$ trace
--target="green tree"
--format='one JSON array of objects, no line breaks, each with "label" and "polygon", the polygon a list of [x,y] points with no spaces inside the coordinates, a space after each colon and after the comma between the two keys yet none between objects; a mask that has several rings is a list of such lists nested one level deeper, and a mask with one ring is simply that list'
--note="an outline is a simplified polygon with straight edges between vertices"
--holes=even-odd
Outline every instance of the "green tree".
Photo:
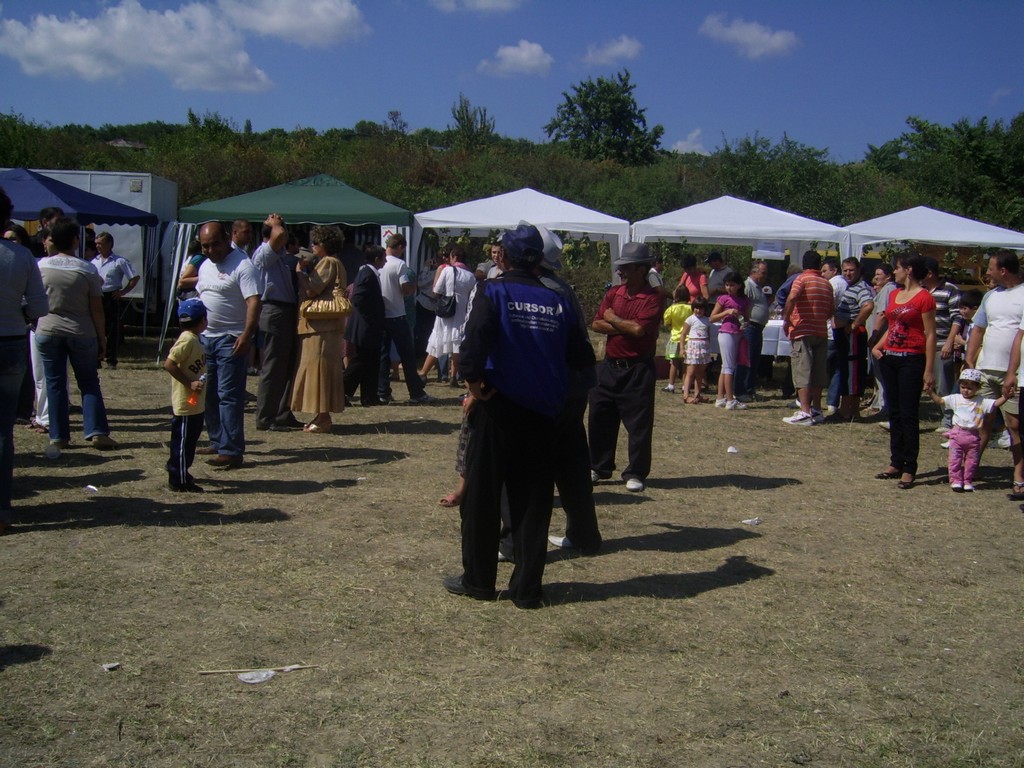
[{"label": "green tree", "polygon": [[664,127],[658,124],[648,130],[644,109],[640,108],[634,95],[635,84],[631,83],[629,70],[624,70],[612,78],[587,79],[572,88],[572,93],[563,92],[564,101],[557,109],[555,116],[543,129],[557,143],[563,143],[574,156],[593,161],[613,160],[628,166],[652,164],[657,158]]},{"label": "green tree", "polygon": [[456,149],[473,150],[495,139],[495,120],[488,116],[486,108],[472,106],[469,100],[464,94],[460,93],[458,100],[451,108],[451,114],[455,124],[447,129],[452,135],[452,144]]}]

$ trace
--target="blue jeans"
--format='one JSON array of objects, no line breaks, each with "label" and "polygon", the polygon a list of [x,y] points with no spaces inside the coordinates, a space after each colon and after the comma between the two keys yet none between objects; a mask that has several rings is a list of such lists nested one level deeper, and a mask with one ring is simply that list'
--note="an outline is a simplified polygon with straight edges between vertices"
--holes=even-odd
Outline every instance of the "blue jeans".
[{"label": "blue jeans", "polygon": [[86,438],[109,434],[108,421],[98,375],[98,343],[95,337],[89,338],[61,335],[49,335],[36,332],[36,345],[43,362],[50,419],[49,436],[51,440],[70,440],[69,399],[68,392],[67,367],[69,362],[74,373],[82,398],[84,433]]},{"label": "blue jeans", "polygon": [[14,449],[13,429],[16,415],[19,394],[26,370],[26,338],[0,339],[0,522],[9,524],[13,481]]},{"label": "blue jeans", "polygon": [[221,336],[210,338],[203,336],[202,342],[206,358],[207,373],[206,392],[206,423],[211,445],[220,455],[240,457],[244,454],[245,445],[243,420],[244,414],[247,354],[233,355],[233,348],[236,340],[236,336]]}]

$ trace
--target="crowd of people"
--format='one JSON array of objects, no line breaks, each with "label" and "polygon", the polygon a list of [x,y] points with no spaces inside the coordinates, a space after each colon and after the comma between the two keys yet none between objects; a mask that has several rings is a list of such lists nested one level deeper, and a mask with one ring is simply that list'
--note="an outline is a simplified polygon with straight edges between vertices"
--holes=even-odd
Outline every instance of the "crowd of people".
[{"label": "crowd of people", "polygon": [[[710,386],[714,407],[742,412],[763,383],[762,338],[773,314],[791,343],[788,379],[798,410],[783,422],[799,428],[872,416],[889,429],[889,461],[876,476],[909,490],[917,480],[922,393],[940,408],[950,451],[949,482],[953,491],[971,492],[981,455],[1001,418],[1010,436],[1014,470],[1011,498],[1024,501],[1024,456],[1021,451],[1016,388],[1024,333],[1024,296],[1018,258],[1010,252],[989,257],[989,292],[963,291],[940,277],[938,263],[907,251],[876,267],[869,287],[857,258],[839,262],[809,250],[771,299],[765,262],[755,261],[746,277],[728,267],[718,251],[707,255],[705,272],[687,255],[678,285],[668,289],[661,266],[644,243],[627,243],[612,264],[619,281],[608,289],[593,317],[586,317],[572,288],[561,277],[561,243],[551,231],[525,223],[504,233],[485,263],[471,266],[464,246],[452,243],[419,276],[408,266],[403,235],[345,253],[343,232],[337,227],[313,226],[303,248],[279,214],[265,219],[256,245],[249,222],[208,222],[198,229],[198,248],[181,270],[177,314],[181,332],[163,364],[171,379],[172,426],[167,471],[171,491],[201,493],[190,469],[197,453],[213,468],[229,470],[244,466],[247,374],[256,370],[255,429],[329,433],[335,416],[354,403],[371,408],[392,402],[397,367],[412,405],[432,401],[424,388],[431,372],[465,390],[457,454],[458,486],[440,502],[461,509],[462,573],[443,582],[449,593],[493,600],[500,559],[514,563],[507,595],[518,608],[543,604],[542,578],[548,545],[594,555],[602,545],[592,493],[596,484],[622,481],[629,492],[643,492],[652,469],[659,337],[667,327],[668,394],[680,388],[687,404],[701,403]],[[33,426],[44,425],[54,451],[71,441],[67,373],[69,363],[81,392],[84,435],[98,449],[113,449],[98,373],[102,361],[116,367],[117,326],[106,317],[139,278],[116,255],[108,232],[83,245],[79,224],[57,213],[46,222],[37,239],[47,254],[36,260],[14,225],[6,227],[0,253],[5,300],[0,318],[0,383],[4,388],[0,443],[0,527],[9,525],[15,421],[27,390]],[[568,519],[564,536],[549,533],[555,486]],[[42,399],[34,397],[40,378],[25,375],[37,357],[42,364]],[[589,334],[605,336],[604,357],[596,361]],[[626,456],[617,458],[620,425],[626,432]],[[9,217],[9,201],[0,193],[0,219]],[[865,400],[866,386],[874,379],[874,400]]]}]

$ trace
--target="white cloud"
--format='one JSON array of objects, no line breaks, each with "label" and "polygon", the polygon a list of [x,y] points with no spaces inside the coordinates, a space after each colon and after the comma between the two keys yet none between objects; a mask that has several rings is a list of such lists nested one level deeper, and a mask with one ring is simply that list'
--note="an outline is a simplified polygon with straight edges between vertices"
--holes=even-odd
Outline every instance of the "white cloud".
[{"label": "white cloud", "polygon": [[481,61],[477,68],[481,73],[503,76],[508,76],[520,74],[541,75],[546,75],[554,61],[553,57],[544,51],[541,45],[524,40],[520,40],[517,46],[501,46],[497,51],[494,59]]},{"label": "white cloud", "polygon": [[1007,87],[1000,87],[993,92],[990,98],[990,102],[993,106],[1014,93],[1014,89]]},{"label": "white cloud", "polygon": [[710,14],[704,21],[699,30],[700,34],[704,35],[714,40],[734,46],[740,54],[750,59],[757,59],[768,56],[784,55],[790,52],[799,42],[795,33],[787,30],[773,30],[757,22],[748,22],[738,18],[726,24],[724,14]]},{"label": "white cloud", "polygon": [[702,131],[698,128],[690,132],[685,139],[678,141],[672,145],[671,151],[679,153],[695,153],[705,155],[709,154],[708,150],[703,146],[702,137]]},{"label": "white cloud", "polygon": [[244,41],[241,34],[227,26],[211,7],[196,3],[163,12],[146,10],[135,0],[121,0],[121,4],[106,7],[96,18],[83,18],[73,13],[63,19],[53,15],[35,15],[27,25],[15,20],[0,20],[0,51],[17,61],[26,75],[74,76],[90,82],[121,78],[150,69],[162,72],[179,90],[237,91],[252,92],[265,90],[273,85],[268,76],[254,64],[243,48]]},{"label": "white cloud", "polygon": [[431,5],[442,12],[451,13],[461,10],[486,13],[491,12],[506,12],[518,9],[522,4],[523,0],[429,0]]},{"label": "white cloud", "polygon": [[219,7],[235,27],[254,32],[266,37],[275,37],[307,47],[324,47],[336,43],[359,38],[371,32],[359,9],[352,0],[218,0]]},{"label": "white cloud", "polygon": [[588,64],[605,65],[614,64],[620,61],[637,59],[643,48],[642,44],[636,39],[624,34],[617,39],[600,46],[593,44],[589,45],[583,61]]}]

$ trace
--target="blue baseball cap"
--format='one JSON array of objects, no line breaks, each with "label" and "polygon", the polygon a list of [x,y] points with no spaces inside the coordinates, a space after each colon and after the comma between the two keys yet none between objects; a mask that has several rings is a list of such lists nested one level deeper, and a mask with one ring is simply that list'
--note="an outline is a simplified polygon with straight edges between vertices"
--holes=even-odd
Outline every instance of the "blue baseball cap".
[{"label": "blue baseball cap", "polygon": [[179,320],[183,320],[193,324],[203,319],[207,316],[207,311],[205,306],[202,301],[196,298],[192,298],[181,302],[178,308],[178,314]]}]

